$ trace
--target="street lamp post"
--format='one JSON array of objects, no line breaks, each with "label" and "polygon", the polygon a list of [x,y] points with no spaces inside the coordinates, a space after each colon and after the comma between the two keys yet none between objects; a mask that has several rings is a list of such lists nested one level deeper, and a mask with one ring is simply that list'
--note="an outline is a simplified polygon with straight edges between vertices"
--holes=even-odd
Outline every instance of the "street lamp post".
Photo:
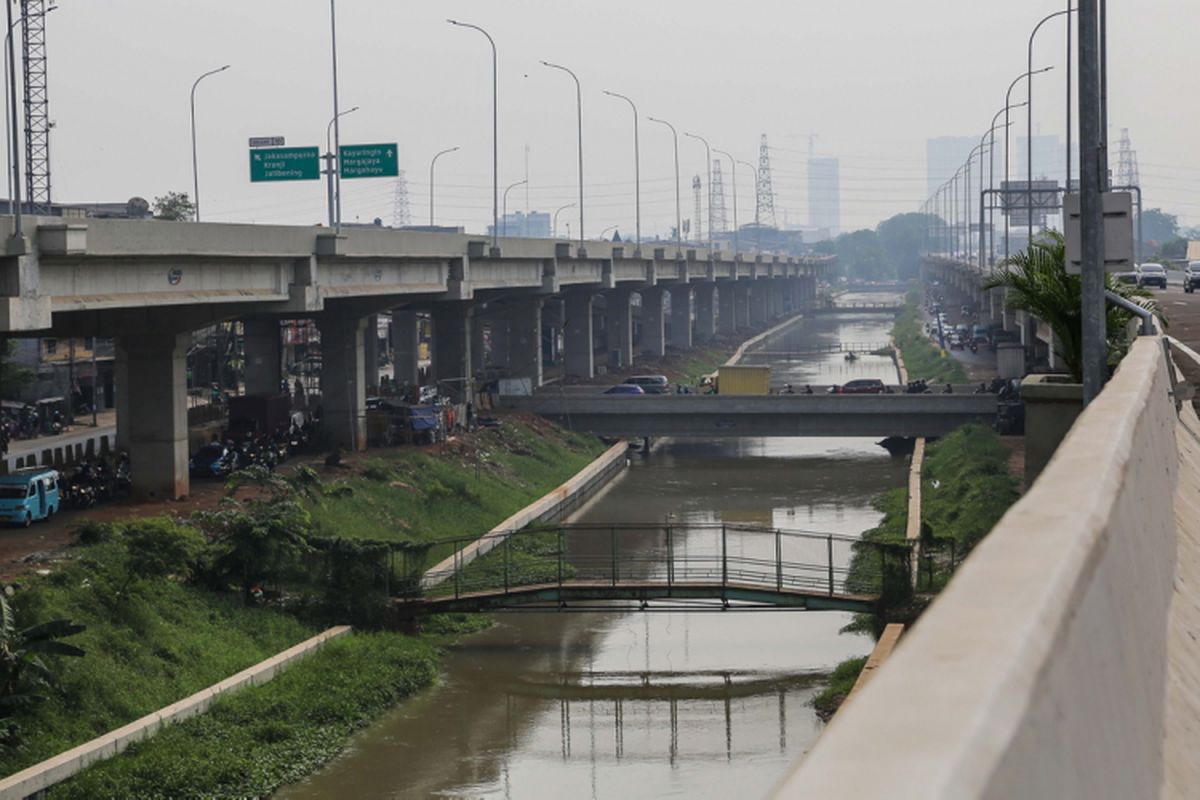
[{"label": "street lamp post", "polygon": [[613,231],[618,229],[620,225],[614,225],[606,228],[602,230],[599,236],[599,241],[604,241],[604,237],[609,231]]},{"label": "street lamp post", "polygon": [[569,203],[558,208],[553,215],[553,237],[557,239],[557,220],[560,212],[575,206],[575,203]]},{"label": "street lamp post", "polygon": [[712,168],[711,147],[705,138],[685,131],[684,136],[696,139],[702,142],[705,147],[706,153],[707,174],[708,180],[708,209],[707,213],[708,221],[708,247],[710,254],[713,248],[712,235],[713,237],[712,225]]},{"label": "street lamp post", "polygon": [[674,151],[674,156],[676,208],[676,235],[677,255],[681,250],[682,235],[681,220],[680,179],[679,170],[678,139],[678,135],[674,126],[670,123],[664,120],[651,117],[647,117],[650,121],[665,125],[671,132],[673,137]]},{"label": "street lamp post", "polygon": [[503,216],[501,217],[504,227],[504,235],[507,236],[507,198],[510,190],[519,186],[525,185],[527,181],[523,179],[510,185],[504,190],[503,197]]},{"label": "street lamp post", "polygon": [[[1008,109],[1011,108],[1011,92],[1018,82],[1024,79],[1031,79],[1032,75],[1050,71],[1053,66],[1048,66],[1037,70],[1029,70],[1013,79],[1006,92],[1005,99],[1005,139],[1004,184],[1009,183],[1009,146],[1010,142]],[[1005,258],[1009,257],[1009,231],[1008,216],[1006,212],[1005,219],[1005,235],[1004,240],[1005,244],[1004,251]],[[1004,194],[1005,211],[1010,211],[1007,190]]]},{"label": "street lamp post", "polygon": [[640,195],[640,154],[639,131],[639,115],[635,103],[627,96],[611,91],[605,90],[604,94],[627,101],[633,111],[634,129],[635,181],[635,212],[636,244],[639,251],[641,244],[641,218]]},{"label": "street lamp post", "polygon": [[[998,120],[1001,114],[1007,114],[1011,109],[1022,107],[1026,103],[1021,103],[1007,106],[999,111],[994,116],[988,135],[990,139],[989,150],[988,185],[989,192],[994,192],[995,130],[998,126]],[[994,260],[995,255],[994,218],[994,209],[995,201],[993,196],[992,204],[988,209],[988,226],[990,231],[989,242],[989,250],[990,260]]]},{"label": "street lamp post", "polygon": [[584,226],[584,179],[582,125],[582,98],[580,82],[576,74],[570,69],[561,65],[542,60],[541,64],[546,67],[566,72],[575,82],[577,93],[577,124],[578,168],[578,184],[579,198],[578,202],[579,218],[579,240],[582,246],[585,237]]},{"label": "street lamp post", "polygon": [[434,221],[435,215],[434,191],[435,187],[434,180],[434,168],[437,161],[442,155],[458,151],[461,147],[455,146],[443,150],[435,154],[431,160],[430,167],[430,227],[433,228],[435,223]]},{"label": "street lamp post", "polygon": [[497,52],[495,42],[488,32],[479,26],[447,18],[448,23],[456,26],[473,29],[481,33],[487,38],[492,50],[493,82],[493,223],[493,247],[499,249],[499,198],[498,175],[498,91],[497,68]]},{"label": "street lamp post", "polygon": [[190,96],[191,136],[193,178],[195,217],[196,222],[201,221],[200,195],[198,185],[198,163],[196,129],[195,96],[198,85],[206,78],[229,69],[230,65],[226,64],[218,68],[208,71],[199,76],[192,85]]},{"label": "street lamp post", "polygon": [[[755,221],[756,249],[761,249],[761,232],[758,203],[756,201],[755,206]],[[747,167],[751,170],[755,177],[754,185],[758,186],[758,170],[757,166],[749,162],[737,160],[737,163]]]},{"label": "street lamp post", "polygon": [[[1032,243],[1033,231],[1033,224],[1032,181],[1033,177],[1032,162],[1033,149],[1032,144],[1032,81],[1028,81],[1027,86],[1027,184],[1030,189],[1028,195],[1030,202],[1028,218],[1028,239]],[[1032,71],[1034,39],[1038,31],[1046,22],[1059,16],[1068,15],[1073,12],[1074,8],[1067,9],[1049,14],[1037,23],[1030,35],[1028,43],[1027,62],[1027,70]],[[1068,51],[1067,58],[1069,64],[1070,54]],[[1070,27],[1070,20],[1068,19],[1068,30]]]},{"label": "street lamp post", "polygon": [[733,212],[734,234],[733,240],[735,257],[739,250],[738,205],[736,170],[737,160],[729,153],[720,149],[716,149],[715,152],[726,157],[731,164],[733,202]]},{"label": "street lamp post", "polygon": [[340,180],[335,191],[336,174],[340,169],[340,151],[335,154],[332,132],[337,125],[340,118],[358,110],[360,106],[355,106],[349,109],[340,112],[330,120],[327,126],[327,149],[324,158],[326,162],[327,190],[327,207],[330,227],[334,228],[336,232],[340,230]]},{"label": "street lamp post", "polygon": [[[339,110],[338,58],[337,53],[336,18],[336,0],[330,0],[331,37],[332,76],[333,98],[333,116],[331,122],[333,129],[333,147],[332,152],[338,153],[340,159],[340,129],[339,120],[342,115]],[[335,195],[335,216],[333,224],[335,234],[340,234],[341,218],[340,175],[333,175],[333,179],[336,183],[337,189]],[[340,160],[337,171],[340,172]],[[329,168],[333,169],[331,160]]]}]

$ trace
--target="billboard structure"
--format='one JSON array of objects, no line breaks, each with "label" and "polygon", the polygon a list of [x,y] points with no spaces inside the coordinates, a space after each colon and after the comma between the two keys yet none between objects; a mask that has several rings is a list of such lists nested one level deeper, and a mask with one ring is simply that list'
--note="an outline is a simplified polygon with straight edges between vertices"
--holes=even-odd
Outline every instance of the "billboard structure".
[{"label": "billboard structure", "polygon": [[1050,212],[1056,212],[1061,207],[1059,197],[1060,188],[1058,180],[1036,180],[1031,183],[1027,181],[1004,181],[1001,185],[1001,206],[1010,226],[1020,227],[1028,225],[1032,213],[1034,227],[1040,228],[1045,226],[1047,217]]}]

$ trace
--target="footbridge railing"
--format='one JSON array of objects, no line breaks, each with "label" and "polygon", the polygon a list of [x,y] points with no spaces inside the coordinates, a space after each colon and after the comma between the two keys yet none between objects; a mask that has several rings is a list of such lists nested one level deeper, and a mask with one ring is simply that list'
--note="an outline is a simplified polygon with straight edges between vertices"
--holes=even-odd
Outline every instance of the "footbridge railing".
[{"label": "footbridge railing", "polygon": [[432,546],[440,553],[451,547],[454,555],[435,570],[416,572],[396,587],[396,607],[403,616],[447,611],[542,607],[591,611],[597,602],[624,600],[669,607],[700,600],[719,600],[722,608],[789,608],[871,610],[881,597],[912,591],[909,545],[875,542],[830,533],[732,524],[570,524],[490,534],[480,539],[449,540]]}]

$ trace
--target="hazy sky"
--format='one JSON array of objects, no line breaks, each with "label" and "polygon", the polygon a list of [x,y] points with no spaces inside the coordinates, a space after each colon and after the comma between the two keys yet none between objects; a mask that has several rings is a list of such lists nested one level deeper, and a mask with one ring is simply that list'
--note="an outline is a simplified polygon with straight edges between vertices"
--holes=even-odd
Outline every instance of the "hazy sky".
[{"label": "hazy sky", "polygon": [[[500,188],[523,178],[529,146],[529,207],[551,212],[577,198],[575,88],[567,74],[540,66],[541,59],[569,65],[582,80],[587,235],[617,224],[623,236],[633,233],[632,113],[625,103],[601,94],[604,88],[630,95],[641,109],[643,235],[667,234],[675,215],[670,132],[644,118],[658,115],[755,164],[762,132],[770,139],[778,221],[807,222],[805,163],[812,133],[817,155],[841,158],[842,229],[868,227],[897,212],[917,210],[925,198],[925,138],[943,135],[983,135],[1011,79],[1025,70],[1027,36],[1040,17],[1065,7],[1065,0],[931,0],[835,2],[631,0],[468,0],[418,3],[381,0],[338,0],[341,108],[362,107],[342,120],[342,143],[398,142],[414,223],[429,221],[429,159],[440,148],[462,147],[438,162],[437,222],[482,231],[491,219],[491,69],[488,42],[477,32],[447,25],[446,16],[487,27],[499,47]],[[48,21],[54,200],[114,200],[192,190],[188,92],[199,74],[228,62],[232,68],[201,83],[197,97],[201,206],[205,221],[316,223],[325,218],[325,183],[250,184],[246,140],[252,136],[285,135],[289,146],[322,145],[332,112],[328,0],[59,0]],[[1199,0],[1109,0],[1110,110],[1113,166],[1120,127],[1128,127],[1139,158],[1147,207],[1161,206],[1191,224],[1200,223],[1200,107],[1197,103]],[[1055,70],[1034,80],[1035,127],[1041,133],[1061,135],[1064,123],[1064,18],[1043,25],[1035,51],[1035,65],[1054,64]],[[392,221],[394,184],[390,179],[344,182],[343,219]],[[683,218],[693,217],[691,177],[704,171],[703,146],[680,136]],[[739,221],[753,220],[752,180],[743,167],[739,174]],[[509,195],[509,210],[525,209],[524,187]],[[560,235],[569,221],[577,235],[577,209],[560,215]],[[731,175],[725,174],[727,202],[732,217]]]}]

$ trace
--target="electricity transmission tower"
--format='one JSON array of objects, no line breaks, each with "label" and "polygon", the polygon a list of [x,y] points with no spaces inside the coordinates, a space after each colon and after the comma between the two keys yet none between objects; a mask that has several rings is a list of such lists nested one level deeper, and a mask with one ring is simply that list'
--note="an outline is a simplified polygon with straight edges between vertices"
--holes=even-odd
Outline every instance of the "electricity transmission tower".
[{"label": "electricity transmission tower", "polygon": [[393,227],[397,228],[406,227],[412,224],[407,178],[405,170],[400,170],[394,185],[393,220]]},{"label": "electricity transmission tower", "polygon": [[712,207],[711,234],[729,231],[726,213],[725,197],[719,159],[714,159],[712,170]]},{"label": "electricity transmission tower", "polygon": [[758,174],[756,188],[756,217],[761,225],[775,227],[776,223],[771,175],[768,143],[766,133],[761,136]]},{"label": "electricity transmission tower", "polygon": [[50,146],[50,131],[52,124],[49,118],[47,86],[47,56],[45,32],[46,0],[21,0],[22,20],[25,118],[26,194],[29,214],[50,214],[51,201]]},{"label": "electricity transmission tower", "polygon": [[695,242],[703,242],[702,221],[702,183],[699,175],[695,175],[693,179],[692,186],[694,194],[695,206]]},{"label": "electricity transmission tower", "polygon": [[1128,128],[1122,128],[1119,144],[1118,165],[1116,183],[1117,185],[1126,187],[1139,185],[1139,174],[1136,150],[1132,149]]}]

